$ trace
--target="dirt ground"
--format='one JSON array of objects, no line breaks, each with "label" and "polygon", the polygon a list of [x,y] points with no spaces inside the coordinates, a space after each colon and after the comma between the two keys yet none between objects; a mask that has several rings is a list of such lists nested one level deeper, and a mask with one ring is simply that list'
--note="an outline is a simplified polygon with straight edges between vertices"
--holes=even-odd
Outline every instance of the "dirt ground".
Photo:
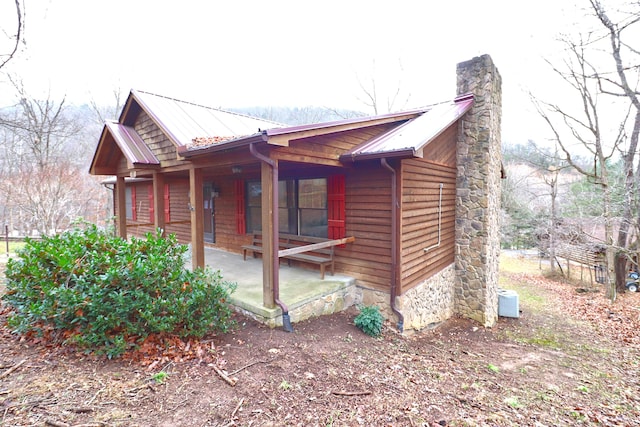
[{"label": "dirt ground", "polygon": [[542,278],[535,268],[522,269],[526,261],[515,260],[502,269],[500,285],[519,292],[521,315],[518,319],[502,318],[491,330],[467,320],[454,318],[436,328],[408,336],[399,336],[388,323],[381,338],[369,338],[353,325],[355,310],[294,324],[294,334],[267,328],[239,316],[236,332],[196,342],[148,345],[139,353],[120,361],[88,356],[68,347],[57,347],[11,334],[5,324],[6,308],[0,317],[0,425],[7,426],[470,426],[556,426],[575,425],[640,426],[640,294],[623,294],[613,306],[598,292],[576,292],[576,286]]}]

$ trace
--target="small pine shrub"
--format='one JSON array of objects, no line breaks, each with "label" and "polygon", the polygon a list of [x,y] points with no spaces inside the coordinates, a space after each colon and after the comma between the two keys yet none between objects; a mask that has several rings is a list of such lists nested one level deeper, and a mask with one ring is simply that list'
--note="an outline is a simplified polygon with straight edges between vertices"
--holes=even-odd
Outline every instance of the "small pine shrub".
[{"label": "small pine shrub", "polygon": [[18,333],[36,332],[41,334],[53,331],[61,333],[51,335],[110,358],[121,355],[153,333],[191,337],[200,337],[209,332],[227,332],[232,326],[232,311],[228,304],[230,294],[236,286],[223,281],[219,271],[197,269],[193,271],[185,268],[183,256],[188,247],[178,244],[174,235],[166,237],[149,233],[145,239],[133,238],[128,241],[105,232],[90,224],[58,235],[47,237],[40,241],[28,240],[16,259],[9,259],[6,268],[6,293],[1,299],[14,310],[8,320],[9,326]]},{"label": "small pine shrub", "polygon": [[354,324],[366,334],[373,337],[377,337],[381,334],[384,318],[377,306],[365,306],[360,308],[360,313],[354,318]]}]

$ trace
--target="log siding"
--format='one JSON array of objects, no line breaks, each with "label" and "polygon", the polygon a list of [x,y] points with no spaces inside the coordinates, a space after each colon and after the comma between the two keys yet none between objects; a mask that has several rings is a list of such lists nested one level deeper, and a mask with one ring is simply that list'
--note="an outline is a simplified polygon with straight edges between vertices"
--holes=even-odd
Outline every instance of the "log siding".
[{"label": "log siding", "polygon": [[[421,283],[454,262],[455,226],[456,167],[442,166],[423,159],[408,159],[402,161],[401,242],[401,294]],[[440,184],[442,184],[442,204],[440,210]],[[439,237],[441,243],[437,245]]]}]

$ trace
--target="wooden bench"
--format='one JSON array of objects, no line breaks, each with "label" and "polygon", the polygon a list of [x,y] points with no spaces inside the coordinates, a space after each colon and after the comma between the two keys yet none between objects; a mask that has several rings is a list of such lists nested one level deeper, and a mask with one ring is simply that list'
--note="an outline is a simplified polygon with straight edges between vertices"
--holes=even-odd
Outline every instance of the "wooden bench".
[{"label": "wooden bench", "polygon": [[[281,257],[285,259],[290,267],[292,261],[314,264],[320,266],[320,271],[321,279],[324,279],[326,267],[329,266],[331,275],[334,275],[334,245],[326,248],[318,248],[305,252],[285,255]],[[279,250],[291,249],[319,243],[329,242],[327,239],[312,237],[284,234],[279,235]],[[254,259],[258,253],[263,253],[263,245],[262,233],[253,233],[251,244],[242,246],[243,252],[243,259],[246,260],[247,252],[252,252]]]},{"label": "wooden bench", "polygon": [[[567,260],[567,276],[570,276],[570,262],[578,263],[581,267],[581,280],[582,278],[582,266],[588,267],[591,281],[593,283],[592,268],[595,275],[595,280],[599,283],[604,283],[606,272],[606,253],[604,247],[600,245],[585,245],[559,244],[556,248],[555,252],[556,258],[563,258]],[[562,271],[559,261],[558,265]]]}]

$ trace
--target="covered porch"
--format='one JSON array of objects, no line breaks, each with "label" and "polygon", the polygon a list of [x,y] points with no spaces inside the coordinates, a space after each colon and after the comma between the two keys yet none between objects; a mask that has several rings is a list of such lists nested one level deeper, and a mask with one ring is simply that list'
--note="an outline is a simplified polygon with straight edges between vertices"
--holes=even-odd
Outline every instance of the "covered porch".
[{"label": "covered porch", "polygon": [[[360,302],[361,298],[356,286],[354,278],[338,273],[334,275],[327,274],[323,281],[318,271],[291,266],[281,263],[279,270],[279,299],[288,306],[290,319],[293,323],[319,316],[341,311]],[[283,326],[282,309],[277,305],[273,308],[268,308],[263,305],[263,259],[248,257],[245,262],[242,255],[206,246],[204,250],[205,265],[221,272],[224,281],[237,283],[237,289],[231,296],[231,303],[236,310],[271,327]]]}]

